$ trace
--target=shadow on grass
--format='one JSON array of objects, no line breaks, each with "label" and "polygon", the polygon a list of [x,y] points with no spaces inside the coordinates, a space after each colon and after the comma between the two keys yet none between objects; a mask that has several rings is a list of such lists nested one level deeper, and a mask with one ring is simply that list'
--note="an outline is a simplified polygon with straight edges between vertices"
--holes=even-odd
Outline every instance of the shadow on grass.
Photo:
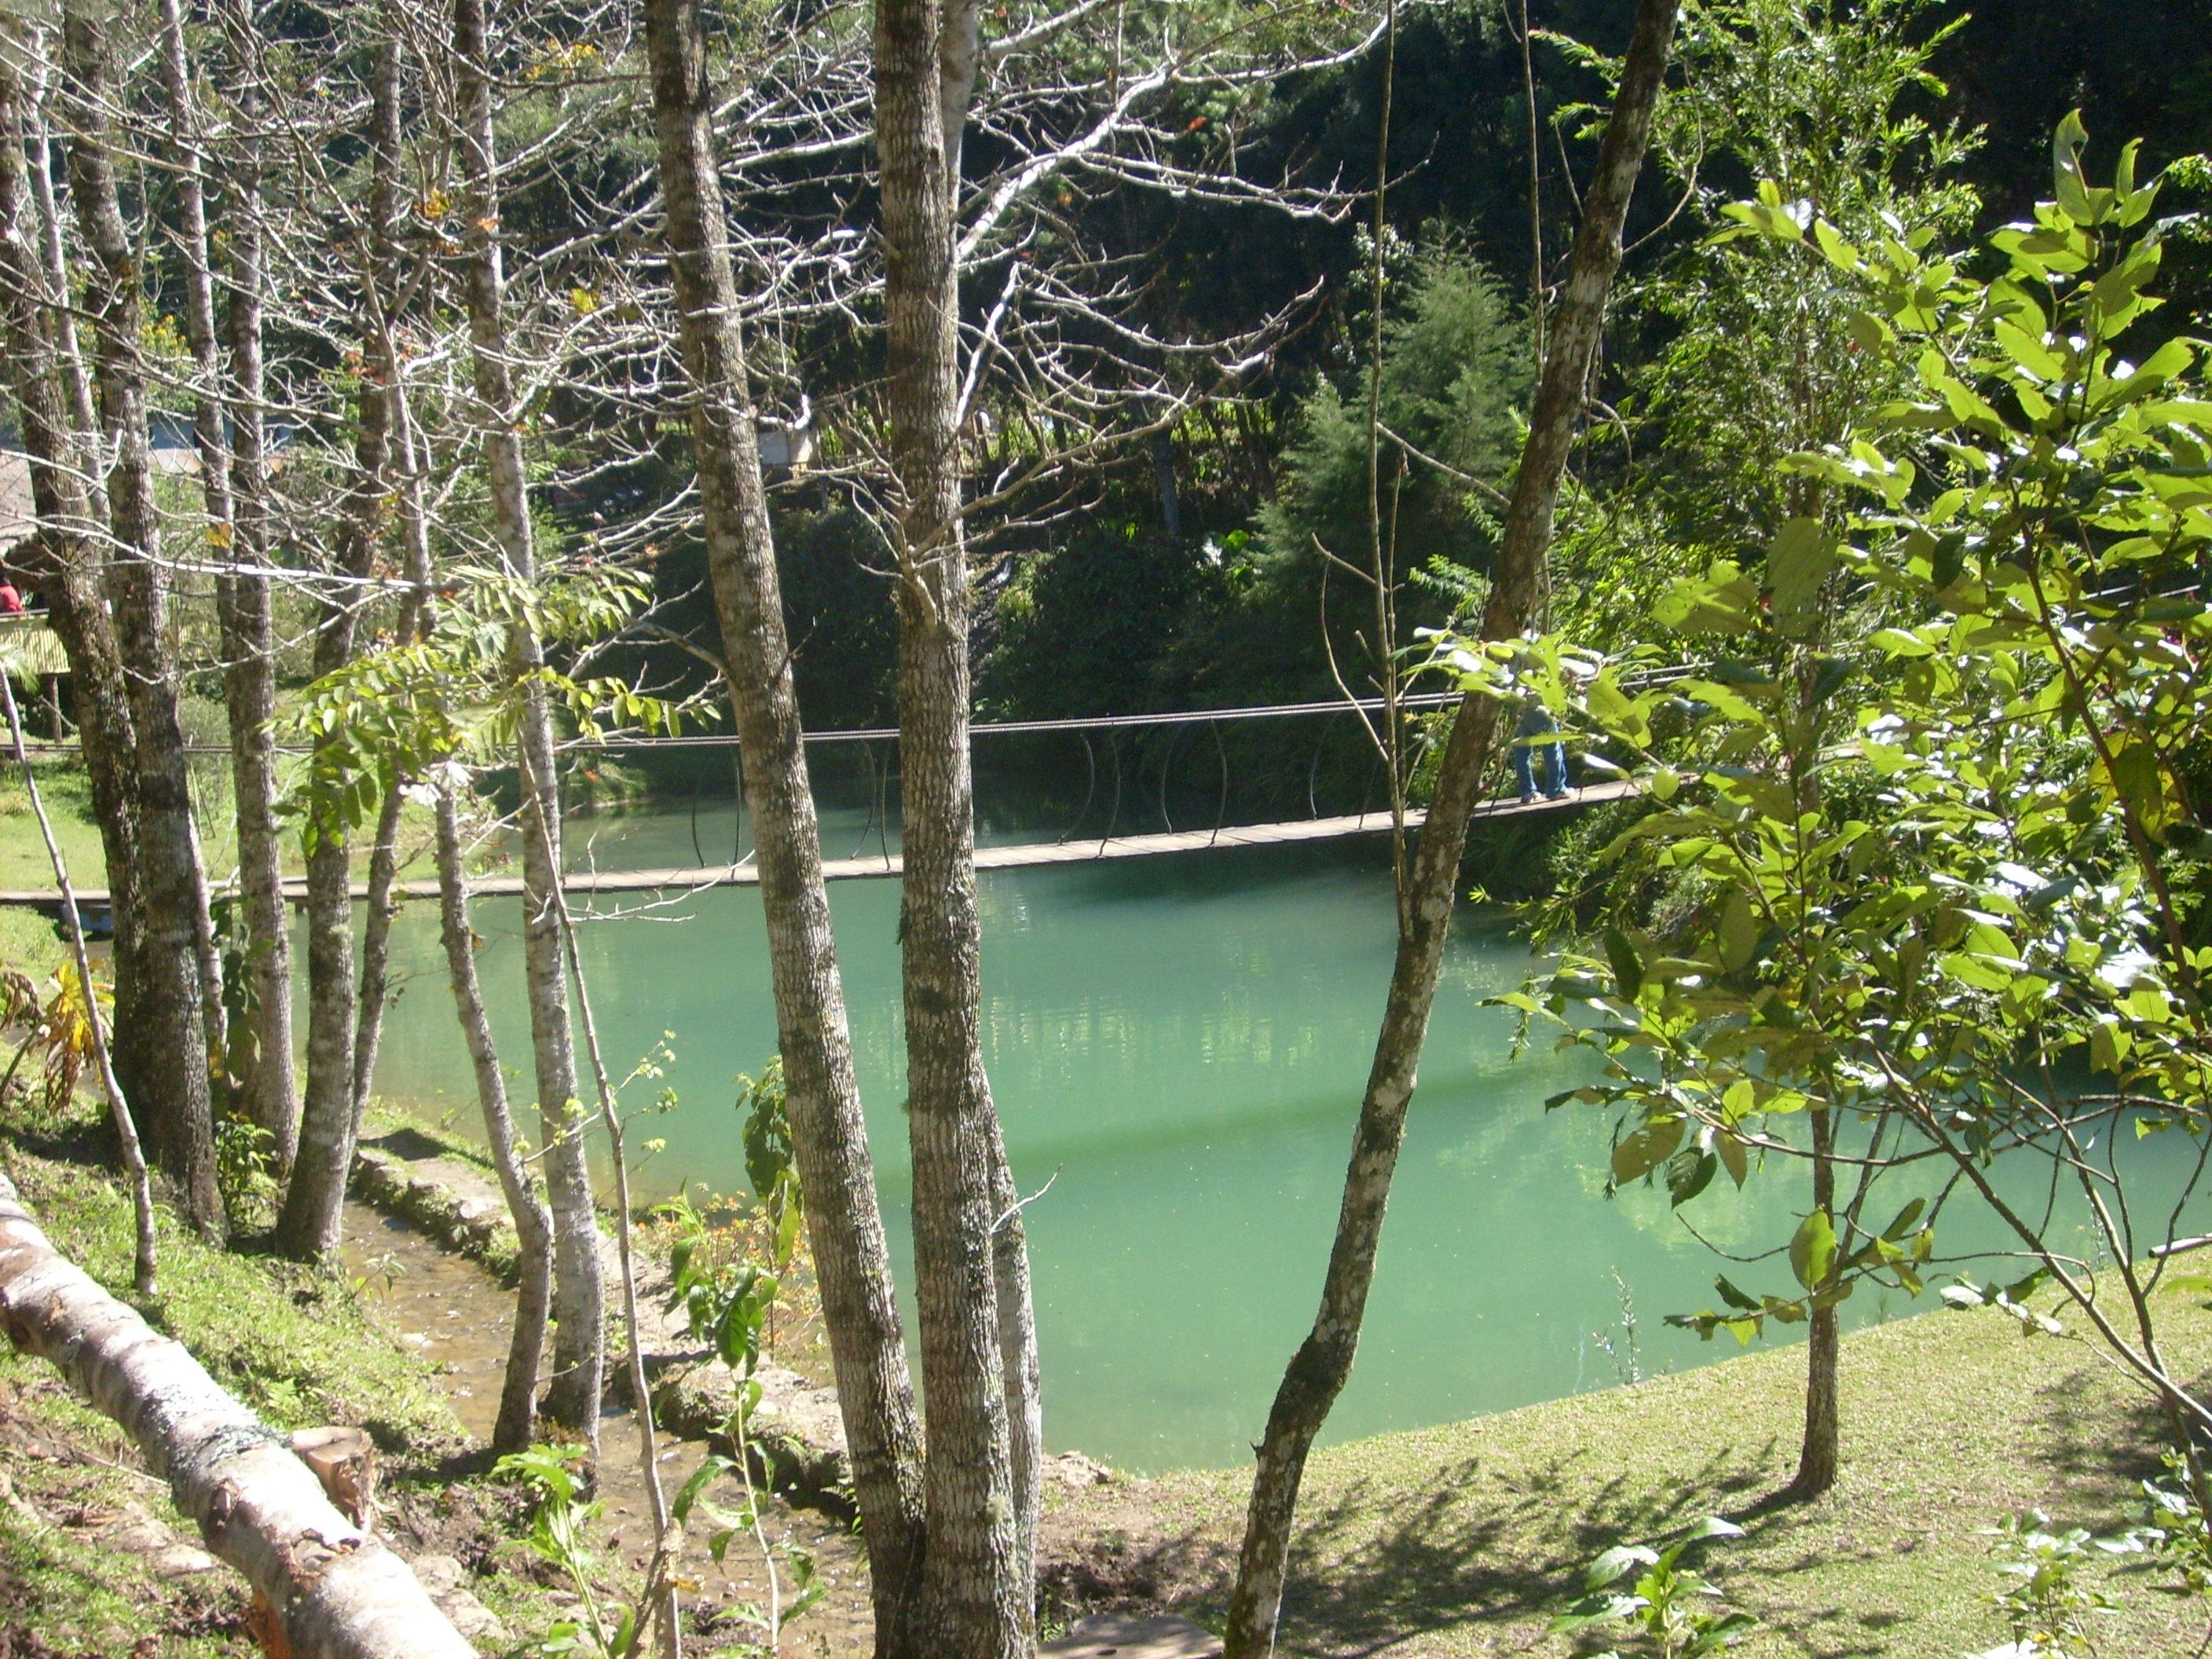
[{"label": "shadow on grass", "polygon": [[1492,1624],[1536,1620],[1578,1590],[1586,1563],[1614,1543],[1663,1537],[1716,1509],[1729,1509],[1765,1484],[1766,1453],[1747,1458],[1733,1448],[1722,1448],[1664,1494],[1637,1490],[1624,1473],[1601,1474],[1591,1466],[1602,1454],[1588,1448],[1559,1454],[1538,1468],[1493,1478],[1477,1455],[1439,1468],[1423,1500],[1408,1507],[1389,1483],[1359,1481],[1310,1511],[1294,1553],[1284,1613],[1285,1638],[1293,1647],[1346,1656],[1378,1653],[1413,1637],[1480,1619]]},{"label": "shadow on grass", "polygon": [[[1443,1463],[1419,1482],[1420,1497],[1410,1502],[1404,1471],[1362,1479],[1310,1494],[1293,1547],[1280,1631],[1285,1651],[1346,1659],[1388,1652],[1410,1640],[1477,1621],[1493,1626],[1538,1621],[1572,1599],[1589,1560],[1616,1543],[1661,1538],[1715,1510],[1736,1512],[1771,1480],[1771,1443],[1751,1449],[1722,1449],[1662,1493],[1638,1489],[1626,1473],[1601,1474],[1596,1448],[1562,1452],[1533,1470],[1524,1466],[1493,1471],[1485,1454]],[[1224,1616],[1235,1565],[1235,1536],[1198,1527],[1129,1539],[1109,1530],[1087,1534],[1079,1550],[1049,1563],[1043,1576],[1047,1595],[1074,1607],[1174,1606],[1206,1624]]]}]

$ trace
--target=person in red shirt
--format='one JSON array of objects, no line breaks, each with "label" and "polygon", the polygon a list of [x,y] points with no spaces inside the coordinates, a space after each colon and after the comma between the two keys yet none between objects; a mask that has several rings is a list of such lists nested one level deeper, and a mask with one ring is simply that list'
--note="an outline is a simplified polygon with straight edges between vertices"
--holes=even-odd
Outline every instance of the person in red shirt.
[{"label": "person in red shirt", "polygon": [[0,617],[22,616],[25,609],[21,595],[14,583],[11,574],[0,569]]}]

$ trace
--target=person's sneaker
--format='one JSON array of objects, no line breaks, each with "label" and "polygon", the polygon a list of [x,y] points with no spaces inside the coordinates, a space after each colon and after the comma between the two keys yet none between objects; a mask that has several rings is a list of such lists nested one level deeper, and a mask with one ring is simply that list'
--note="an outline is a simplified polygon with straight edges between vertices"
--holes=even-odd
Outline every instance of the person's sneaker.
[{"label": "person's sneaker", "polygon": [[1518,804],[1524,805],[1533,804],[1537,799],[1536,793],[1533,791],[1528,791],[1522,793],[1518,798]]},{"label": "person's sneaker", "polygon": [[1566,798],[1570,792],[1566,787],[1563,787],[1547,793],[1546,799],[1557,800]]}]

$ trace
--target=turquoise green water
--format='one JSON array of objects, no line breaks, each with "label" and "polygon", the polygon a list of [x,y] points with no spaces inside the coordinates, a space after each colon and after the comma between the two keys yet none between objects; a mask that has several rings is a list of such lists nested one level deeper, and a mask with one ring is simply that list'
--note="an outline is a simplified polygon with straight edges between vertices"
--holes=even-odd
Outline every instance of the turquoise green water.
[{"label": "turquoise green water", "polygon": [[[1226,851],[984,875],[986,1060],[1023,1189],[1052,1187],[1029,1211],[1049,1441],[1138,1469],[1232,1463],[1249,1455],[1284,1363],[1310,1323],[1390,961],[1393,933],[1384,849],[1377,838],[1358,843]],[[1459,925],[1435,1013],[1355,1375],[1329,1425],[1337,1439],[1508,1407],[1621,1381],[1622,1320],[1622,1285],[1637,1316],[1637,1362],[1646,1373],[1733,1352],[1661,1325],[1664,1313],[1710,1305],[1716,1260],[1648,1189],[1603,1194],[1609,1124],[1594,1110],[1542,1111],[1544,1098],[1582,1079],[1588,1061],[1539,1050],[1511,1058],[1512,1017],[1479,1002],[1519,982],[1529,959],[1498,915],[1473,911]],[[743,1187],[731,1079],[766,1061],[775,1042],[758,893],[726,889],[583,926],[580,940],[611,1065],[620,1070],[671,1032],[679,1109],[632,1132],[665,1139],[646,1186]],[[903,1257],[907,1186],[893,881],[835,884],[833,913],[888,1222]],[[407,985],[388,1025],[378,1090],[466,1129],[476,1111],[428,903],[403,914],[395,948]],[[1779,1176],[1696,1200],[1699,1231],[1719,1244],[1763,1249],[1785,1238],[1803,1199],[1794,1179]],[[516,900],[479,905],[483,971],[508,1063],[527,1066]],[[681,814],[602,821],[591,856],[608,867],[690,863],[690,817]],[[1784,1289],[1787,1268],[1773,1263],[1731,1272],[1753,1288]],[[732,844],[727,812],[701,816],[708,858]],[[1859,1320],[1910,1310],[1866,1294],[1850,1305]],[[860,828],[857,814],[824,842],[839,856]]]}]

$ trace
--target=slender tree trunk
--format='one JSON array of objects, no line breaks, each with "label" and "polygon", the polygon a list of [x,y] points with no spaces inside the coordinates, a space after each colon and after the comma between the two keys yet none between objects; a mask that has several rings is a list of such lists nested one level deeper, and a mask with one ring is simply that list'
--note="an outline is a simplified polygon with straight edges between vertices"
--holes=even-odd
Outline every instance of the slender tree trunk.
[{"label": "slender tree trunk", "polygon": [[[103,533],[109,515],[99,420],[76,325],[54,181],[55,148],[43,119],[45,63],[26,51],[40,89],[30,96],[11,80],[11,98],[25,131],[34,224],[21,223],[12,279],[32,311],[21,345],[9,347],[20,374],[45,379],[47,356],[33,344],[43,333],[66,398],[42,420],[43,441],[33,441],[25,412],[25,443],[33,465],[33,488],[51,557],[41,576],[51,622],[70,661],[81,744],[102,842],[114,933],[112,948],[115,1021],[112,1060],[127,1096],[158,1061],[144,1052],[145,1025],[138,1019],[138,892],[136,777],[128,696],[103,586]],[[48,387],[28,393],[44,403]],[[62,736],[57,704],[55,739]]]},{"label": "slender tree trunk", "polygon": [[262,107],[251,0],[243,0],[228,25],[233,106],[244,129],[229,174],[228,331],[231,361],[228,389],[233,501],[230,562],[244,568],[217,579],[217,608],[223,644],[223,684],[231,742],[250,1036],[233,1045],[248,1057],[240,1079],[247,1115],[270,1134],[276,1168],[289,1172],[297,1151],[300,1104],[295,1074],[290,928],[282,883],[276,738],[275,632],[270,584],[258,572],[268,564],[270,535],[263,335],[264,239],[258,119]]},{"label": "slender tree trunk", "polygon": [[[39,329],[38,270],[25,219],[21,87],[9,54],[0,52],[0,349],[10,362],[21,441],[31,465],[34,503],[41,527],[33,544],[48,549],[49,611],[59,633],[65,612],[70,626],[63,636],[74,668],[81,662],[93,681],[81,691],[86,763],[94,781],[95,810],[127,833],[131,816],[114,763],[124,748],[105,732],[108,723],[128,720],[118,660],[103,625],[88,651],[85,607],[97,603],[88,574],[92,518],[82,487],[69,466],[75,455],[51,352]],[[11,685],[0,678],[13,747],[63,899],[64,921],[84,994],[95,1058],[131,1184],[135,1216],[134,1285],[141,1297],[156,1294],[156,1247],[150,1182],[143,1149],[103,1024],[71,878],[47,818],[24,746]],[[118,895],[111,884],[111,904],[129,901],[128,886]],[[98,756],[91,733],[102,731]],[[122,864],[129,874],[128,842]]]},{"label": "slender tree trunk", "polygon": [[[389,948],[391,927],[397,908],[398,841],[404,799],[398,786],[387,791],[380,811],[370,851],[361,960],[352,1094],[356,1133],[371,1095],[383,1019],[389,999]],[[403,625],[400,638],[411,637],[411,630]]]},{"label": "slender tree trunk", "polygon": [[[1820,1292],[1832,1293],[1841,1282],[1840,1261],[1832,1264],[1815,1290],[1816,1304],[1808,1316],[1808,1381],[1800,1462],[1787,1491],[1794,1498],[1808,1499],[1829,1492],[1837,1480],[1840,1451],[1839,1376],[1840,1332],[1838,1304],[1833,1301],[1819,1302]],[[1812,1160],[1814,1206],[1836,1221],[1835,1115],[1828,1109],[1814,1109],[1810,1114],[1814,1155]]]},{"label": "slender tree trunk", "polygon": [[628,1345],[627,1362],[641,1477],[655,1540],[646,1573],[644,1599],[651,1605],[656,1650],[663,1659],[682,1659],[682,1626],[673,1558],[681,1543],[681,1530],[672,1526],[671,1510],[659,1470],[659,1457],[641,1327],[632,1205],[623,1121],[599,1042],[573,921],[558,888],[552,890],[575,994],[575,1006],[593,1076],[601,1120],[608,1138],[616,1204],[621,1300]]},{"label": "slender tree trunk", "polygon": [[71,125],[69,173],[80,229],[90,248],[96,375],[105,432],[117,453],[110,484],[110,518],[116,546],[107,582],[118,638],[125,657],[137,752],[142,924],[135,966],[147,1052],[162,1059],[132,1097],[152,1121],[152,1141],[195,1228],[213,1239],[228,1231],[215,1170],[204,976],[206,903],[178,708],[176,666],[167,632],[167,598],[148,447],[143,373],[137,351],[142,313],[139,265],[119,207],[109,140],[110,49],[105,21],[89,0],[72,0],[64,9],[63,32]]},{"label": "slender tree trunk", "polygon": [[[1449,934],[1468,823],[1495,747],[1499,722],[1495,699],[1472,693],[1460,705],[1437,773],[1430,812],[1398,900],[1399,942],[1388,1001],[1360,1112],[1319,1310],[1312,1330],[1287,1367],[1261,1443],[1224,1644],[1229,1659],[1255,1659],[1273,1650],[1298,1492],[1309,1450],[1352,1369],[1391,1182]],[[1640,167],[1671,46],[1678,0],[1639,0],[1616,101],[1583,204],[1583,214],[1559,301],[1551,319],[1547,349],[1481,627],[1484,639],[1511,639],[1520,634],[1534,611],[1561,477],[1580,420],[1611,283],[1621,257],[1620,229]]]},{"label": "slender tree trunk", "polygon": [[[342,1235],[343,1204],[357,1137],[355,1066],[357,1008],[353,947],[349,836],[334,816],[318,824],[307,858],[308,981],[307,1066],[297,1158],[278,1226],[278,1247],[298,1260],[325,1259],[337,1249]],[[332,586],[321,605],[313,668],[318,678],[337,672],[353,659],[362,591],[357,583],[374,570],[389,471],[391,416],[388,381],[368,372],[360,380],[354,470],[339,524],[339,573],[355,582]],[[392,236],[398,216],[400,133],[398,43],[388,35],[375,43],[372,64],[371,184],[361,258],[363,290],[385,291],[393,266]]]},{"label": "slender tree trunk", "polygon": [[[523,1451],[536,1437],[538,1384],[552,1296],[554,1267],[551,1218],[522,1158],[506,1086],[478,977],[458,806],[449,787],[441,786],[436,795],[434,855],[439,884],[441,929],[459,1021],[468,1049],[485,1126],[487,1147],[518,1236],[517,1304],[492,1444],[498,1454]],[[390,406],[398,454],[398,498],[409,589],[398,634],[401,643],[424,638],[431,632],[433,560],[422,489],[428,459],[425,441],[413,416],[406,380],[400,373],[390,317],[377,302],[374,319],[380,353],[390,369]],[[370,1043],[366,995],[364,992],[363,1043]]]},{"label": "slender tree trunk", "polygon": [[134,975],[138,912],[135,742],[122,663],[100,580],[104,510],[89,498],[84,442],[98,443],[97,430],[77,425],[64,395],[58,321],[67,314],[53,300],[26,214],[18,136],[26,106],[13,52],[0,53],[0,336],[29,468],[39,532],[11,556],[37,580],[48,604],[49,619],[71,665],[82,747],[102,843],[115,927],[116,1062],[127,1094],[136,1080],[122,1027],[137,1015]]},{"label": "slender tree trunk", "polygon": [[[195,369],[195,433],[209,541],[220,551],[231,546],[234,519],[229,449],[225,431],[223,378],[216,331],[213,284],[210,264],[203,160],[186,54],[180,0],[161,0],[160,49],[179,222],[176,237],[185,277],[185,329]],[[234,1089],[220,950],[214,933],[204,862],[195,852],[195,865],[201,872],[201,891],[195,907],[202,970],[203,1012],[216,1097],[226,1100]]]},{"label": "slender tree trunk", "polygon": [[1034,1649],[1035,1370],[1022,1227],[981,1050],[981,929],[975,899],[969,742],[969,576],[959,517],[957,219],[959,139],[974,73],[974,9],[956,0],[878,0],[875,36],[876,130],[881,165],[890,438],[896,492],[903,869],[900,931],[906,1028],[915,1265],[927,1432],[925,1629],[945,1650],[980,1656],[1022,1655]]},{"label": "slender tree trunk", "polygon": [[[523,686],[518,731],[525,890],[524,949],[556,1260],[554,1375],[545,1406],[550,1419],[587,1433],[596,1451],[604,1369],[605,1288],[577,1088],[559,915],[561,865],[559,801],[550,712],[544,690],[532,678],[544,660],[533,629],[519,623],[511,632],[510,659],[514,677]],[[484,0],[454,0],[455,86],[459,106],[467,289],[474,379],[497,545],[507,574],[525,582],[536,579],[536,562],[505,320],[502,261],[498,235],[499,196]]]},{"label": "slender tree trunk", "polygon": [[536,1390],[553,1286],[552,1223],[520,1158],[504,1079],[485,1010],[476,966],[457,811],[450,793],[441,788],[436,804],[436,858],[440,884],[441,933],[461,1029],[469,1051],[485,1125],[487,1146],[517,1231],[520,1258],[517,1308],[493,1440],[494,1450],[506,1454],[526,1449],[535,1435]]},{"label": "slender tree trunk", "polygon": [[[32,198],[39,216],[38,249],[45,268],[46,292],[52,301],[48,322],[63,374],[70,419],[79,441],[98,451],[100,430],[91,381],[82,351],[73,308],[60,301],[70,295],[64,240],[53,183],[56,150],[42,116],[43,90],[24,104],[25,118],[33,125],[28,133]],[[109,514],[103,465],[88,466],[83,485],[97,522],[105,523]]]},{"label": "slender tree trunk", "polygon": [[712,135],[712,101],[696,0],[647,0],[645,16],[669,251],[690,394],[690,421],[708,564],[741,750],[744,802],[752,817],[784,1074],[808,1230],[869,1558],[878,1655],[919,1652],[911,1628],[922,1547],[921,1444],[838,973],[774,550],[762,484],[737,295]]}]

